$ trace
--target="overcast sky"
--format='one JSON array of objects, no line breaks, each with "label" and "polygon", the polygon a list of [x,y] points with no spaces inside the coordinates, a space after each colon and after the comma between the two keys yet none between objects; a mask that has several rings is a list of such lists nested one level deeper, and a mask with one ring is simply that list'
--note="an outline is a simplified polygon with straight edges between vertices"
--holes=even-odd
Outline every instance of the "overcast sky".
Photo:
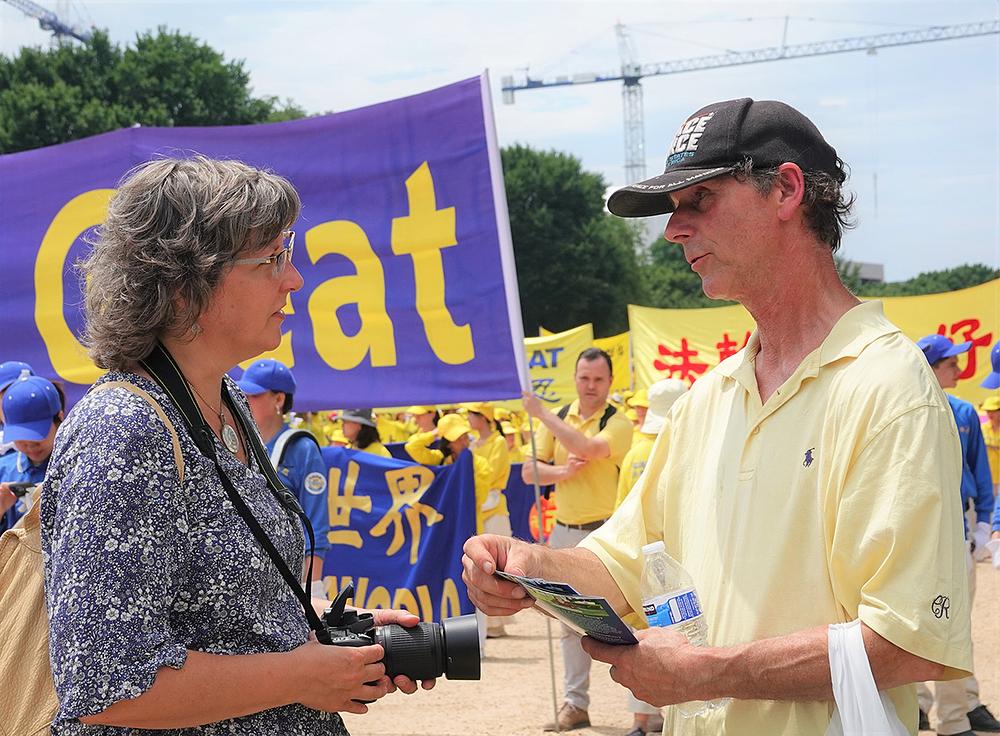
[{"label": "overcast sky", "polygon": [[[290,98],[310,112],[340,111],[422,91],[491,70],[500,144],[522,143],[571,153],[613,185],[625,184],[621,86],[616,82],[520,92],[514,105],[500,104],[500,78],[508,74],[544,77],[616,70],[620,64],[614,25],[620,21],[629,27],[638,62],[648,63],[780,45],[786,24],[788,45],[1000,18],[1000,2],[912,2],[868,1],[762,3],[661,0],[654,2],[313,2],[242,0],[151,2],[97,0],[39,3],[108,30],[115,41],[129,44],[137,33],[161,25],[195,35],[232,59],[245,59],[256,94]],[[648,78],[643,79],[647,176],[660,172],[672,134],[689,114],[708,102],[745,96],[786,101],[809,115],[851,167],[858,227],[845,236],[843,254],[850,259],[884,264],[888,281],[965,263],[1000,264],[1000,35],[974,38]],[[23,45],[48,45],[49,35],[7,3],[0,3],[0,53],[13,54]]]}]

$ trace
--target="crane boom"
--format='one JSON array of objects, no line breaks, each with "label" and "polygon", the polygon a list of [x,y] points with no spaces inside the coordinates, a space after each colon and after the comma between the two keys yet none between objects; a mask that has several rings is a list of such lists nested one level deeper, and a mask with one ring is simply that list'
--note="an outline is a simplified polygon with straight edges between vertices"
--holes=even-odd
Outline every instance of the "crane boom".
[{"label": "crane boom", "polygon": [[30,0],[3,0],[9,4],[20,10],[26,15],[36,19],[42,29],[52,32],[57,37],[69,36],[83,42],[89,41],[92,37],[91,32],[65,23],[53,12]]},{"label": "crane boom", "polygon": [[505,104],[513,104],[516,91],[616,81],[622,82],[625,143],[625,168],[626,184],[645,179],[644,128],[641,79],[645,77],[665,75],[775,61],[861,51],[873,52],[877,49],[996,34],[1000,32],[1000,20],[943,26],[933,26],[922,29],[799,44],[740,51],[641,65],[635,62],[633,49],[625,27],[620,24],[616,25],[621,61],[620,69],[608,72],[575,74],[547,79],[533,79],[525,72],[524,79],[515,83],[514,76],[504,76],[501,81],[502,98]]},{"label": "crane boom", "polygon": [[946,26],[935,26],[920,30],[889,33],[751,50],[640,65],[636,74],[627,76],[618,70],[601,73],[587,73],[544,79],[532,79],[526,75],[524,81],[515,82],[512,76],[504,77],[501,88],[508,101],[514,92],[531,89],[615,81],[624,81],[645,77],[680,73],[748,64],[824,55],[949,40],[1000,33],[1000,21],[979,22]]}]

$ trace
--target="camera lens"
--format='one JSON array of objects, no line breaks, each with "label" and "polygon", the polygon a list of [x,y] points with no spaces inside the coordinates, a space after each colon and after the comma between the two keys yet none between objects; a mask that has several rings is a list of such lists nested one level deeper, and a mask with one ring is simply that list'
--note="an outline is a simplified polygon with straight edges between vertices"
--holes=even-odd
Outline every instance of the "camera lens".
[{"label": "camera lens", "polygon": [[480,657],[477,620],[474,614],[447,619],[442,623],[421,623],[413,627],[402,627],[395,624],[376,628],[376,642],[383,646],[386,673],[391,677],[401,673],[415,680],[421,680],[439,677],[444,674],[450,679],[475,680],[480,679]]}]

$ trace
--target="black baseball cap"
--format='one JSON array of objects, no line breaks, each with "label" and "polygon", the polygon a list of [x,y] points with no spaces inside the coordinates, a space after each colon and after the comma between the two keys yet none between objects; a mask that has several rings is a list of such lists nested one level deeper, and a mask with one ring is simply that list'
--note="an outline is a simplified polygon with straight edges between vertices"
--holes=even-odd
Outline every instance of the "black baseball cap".
[{"label": "black baseball cap", "polygon": [[696,112],[681,125],[668,150],[664,174],[616,190],[608,200],[608,208],[613,214],[623,217],[645,217],[673,212],[674,207],[667,194],[708,179],[728,174],[747,157],[751,157],[755,167],[776,166],[786,162],[796,163],[803,171],[818,171],[830,174],[842,183],[846,177],[838,162],[836,151],[807,117],[787,104],[775,101],[754,101],[750,97],[710,104]]}]

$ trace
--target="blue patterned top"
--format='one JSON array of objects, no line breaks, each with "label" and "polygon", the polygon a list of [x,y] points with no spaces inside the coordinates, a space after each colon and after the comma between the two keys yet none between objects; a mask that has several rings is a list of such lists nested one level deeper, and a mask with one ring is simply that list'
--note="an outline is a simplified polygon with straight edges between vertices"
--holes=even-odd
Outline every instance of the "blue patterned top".
[{"label": "blue patterned top", "polygon": [[[169,432],[148,403],[121,387],[91,392],[76,405],[58,431],[40,507],[46,598],[50,621],[50,656],[60,708],[51,732],[56,736],[268,734],[348,734],[339,716],[292,705],[195,728],[152,731],[81,724],[78,718],[100,712],[119,700],[136,698],[151,686],[159,667],[182,668],[188,650],[219,654],[245,654],[288,651],[302,644],[310,633],[301,606],[228,498],[212,462],[201,454],[185,428],[180,414],[154,382],[136,375],[112,372],[98,382],[126,380],[156,397],[178,432],[185,465],[184,483],[180,484]],[[217,441],[216,448],[221,466],[293,571],[301,570],[304,554],[301,522],[277,503],[255,465],[246,468]],[[228,384],[246,418],[250,410],[234,382]]]}]

